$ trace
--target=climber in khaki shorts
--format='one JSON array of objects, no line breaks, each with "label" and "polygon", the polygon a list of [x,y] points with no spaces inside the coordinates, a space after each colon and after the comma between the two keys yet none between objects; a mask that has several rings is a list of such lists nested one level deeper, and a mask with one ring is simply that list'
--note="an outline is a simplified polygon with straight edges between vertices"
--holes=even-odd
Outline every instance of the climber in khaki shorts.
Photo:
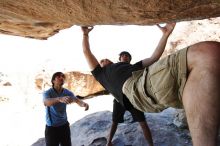
[{"label": "climber in khaki shorts", "polygon": [[171,55],[156,62],[147,68],[132,73],[132,76],[126,80],[126,81],[123,85],[123,92],[128,98],[134,107],[142,111],[149,112],[160,112],[168,107],[183,108],[181,99],[182,97],[183,89],[185,85],[187,76],[186,62],[186,58],[187,48],[184,48],[176,53]]},{"label": "climber in khaki shorts", "polygon": [[135,69],[132,65],[128,65],[117,63],[113,63],[107,59],[99,63],[93,53],[91,52],[89,42],[89,33],[94,27],[82,27],[83,35],[83,52],[91,70],[95,78],[115,97],[122,97],[122,99],[117,99],[123,101],[123,96],[125,94],[133,105],[135,107],[145,112],[158,112],[168,107],[184,107],[186,114],[188,123],[194,146],[218,146],[218,133],[220,126],[220,46],[220,42],[209,41],[197,43],[168,56],[166,58],[159,60],[159,59],[164,51],[168,38],[174,28],[175,24],[168,24],[163,27],[159,27],[163,33],[163,35],[151,57],[142,60],[136,64]]}]

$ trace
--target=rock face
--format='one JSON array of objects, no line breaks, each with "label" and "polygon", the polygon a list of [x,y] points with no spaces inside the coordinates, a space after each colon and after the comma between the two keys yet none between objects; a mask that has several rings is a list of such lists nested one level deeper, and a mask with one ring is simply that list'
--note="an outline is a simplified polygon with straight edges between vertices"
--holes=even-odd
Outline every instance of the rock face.
[{"label": "rock face", "polygon": [[[108,111],[101,111],[103,112],[98,112],[87,116],[71,125],[71,134],[72,144],[75,146],[105,146],[109,132],[111,124],[111,119],[112,113]],[[154,141],[155,146],[192,146],[191,140],[188,129],[180,129],[176,127],[173,123],[173,119],[177,110],[170,108],[160,113],[146,113],[145,115],[149,126],[151,130]],[[129,112],[126,112],[124,119],[125,119],[125,122],[118,125],[118,128],[116,132],[112,142],[114,146],[123,146],[127,145],[138,146],[146,146],[147,144],[144,138],[141,128],[137,122],[133,123],[132,118]],[[42,138],[31,146],[44,146],[44,139]]]},{"label": "rock face", "polygon": [[90,74],[85,74],[78,72],[68,72],[67,74],[66,72],[67,79],[67,83],[66,87],[74,92],[75,95],[80,95],[85,97],[86,96],[90,96],[102,94],[102,95],[105,94],[105,90],[101,85],[100,83],[96,81],[94,77]]},{"label": "rock face", "polygon": [[[220,17],[216,17],[218,18],[214,18],[206,19],[202,20],[190,21],[183,23],[180,29],[176,30],[177,33],[172,34],[169,39],[172,40],[172,41],[169,47],[171,48],[171,50],[177,49],[177,50],[193,44],[197,43],[201,41],[219,41],[220,43]],[[180,24],[177,24],[177,28],[178,26]],[[172,52],[173,51],[169,52],[172,53]]]},{"label": "rock face", "polygon": [[124,0],[74,0],[27,0],[2,0],[0,3],[0,32],[5,34],[14,35],[39,39],[46,39],[60,31],[59,30],[67,28],[73,25],[128,25],[132,24],[137,25],[152,25],[152,24],[176,21],[195,20],[220,16],[220,0],[202,0],[198,1],[188,0],[131,0]]},{"label": "rock face", "polygon": [[[106,94],[106,92],[104,88],[99,84],[91,74],[87,74],[85,73],[73,71],[74,72],[69,72],[65,73],[66,79],[64,87],[67,88],[72,91],[75,95],[79,95],[85,97],[89,97],[102,94],[100,95]],[[36,88],[41,91],[51,87],[51,76],[49,76],[45,73],[41,73],[36,76],[35,81]]]}]

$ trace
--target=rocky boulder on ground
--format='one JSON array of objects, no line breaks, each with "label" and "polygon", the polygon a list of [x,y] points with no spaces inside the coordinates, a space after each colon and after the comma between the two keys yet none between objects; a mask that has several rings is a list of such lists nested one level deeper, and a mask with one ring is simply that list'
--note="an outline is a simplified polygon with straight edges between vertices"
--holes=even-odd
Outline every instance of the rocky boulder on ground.
[{"label": "rocky boulder on ground", "polygon": [[[75,146],[105,146],[107,139],[108,134],[110,129],[111,123],[112,112],[106,111],[102,111],[100,112],[94,113],[87,116],[71,125],[71,132],[72,144]],[[188,129],[178,128],[173,122],[174,119],[177,112],[174,108],[170,108],[160,113],[146,113],[145,115],[153,136],[155,146],[192,146],[191,138]],[[118,125],[118,128],[115,135],[113,139],[113,146],[123,146],[127,145],[132,146],[146,146],[147,144],[142,133],[142,130],[137,122],[132,122],[132,118],[128,111],[125,115],[125,122]],[[41,138],[35,143],[31,146],[45,146],[44,142],[44,138]]]}]

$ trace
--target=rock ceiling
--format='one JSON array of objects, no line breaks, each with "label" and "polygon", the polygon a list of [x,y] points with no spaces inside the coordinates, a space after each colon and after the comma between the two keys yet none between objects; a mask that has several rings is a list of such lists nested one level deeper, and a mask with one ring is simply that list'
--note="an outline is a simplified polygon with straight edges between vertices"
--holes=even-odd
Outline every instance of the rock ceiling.
[{"label": "rock ceiling", "polygon": [[151,25],[159,23],[177,21],[175,22],[193,20],[199,20],[207,18],[220,17],[220,0],[198,0],[200,1],[192,0],[0,0],[0,33],[38,39],[45,39],[57,33],[61,30],[76,25],[147,25]]}]

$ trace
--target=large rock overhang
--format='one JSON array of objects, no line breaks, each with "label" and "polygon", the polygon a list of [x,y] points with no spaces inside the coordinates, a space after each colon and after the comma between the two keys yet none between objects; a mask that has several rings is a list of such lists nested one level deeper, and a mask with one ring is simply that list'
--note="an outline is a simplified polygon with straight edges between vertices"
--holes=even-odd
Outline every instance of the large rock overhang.
[{"label": "large rock overhang", "polygon": [[220,17],[220,0],[198,0],[200,1],[192,0],[0,0],[0,33],[25,37],[40,39],[45,39],[57,33],[61,30],[76,25],[147,25],[151,25],[160,23],[185,21],[192,20],[199,20],[207,18]]}]

